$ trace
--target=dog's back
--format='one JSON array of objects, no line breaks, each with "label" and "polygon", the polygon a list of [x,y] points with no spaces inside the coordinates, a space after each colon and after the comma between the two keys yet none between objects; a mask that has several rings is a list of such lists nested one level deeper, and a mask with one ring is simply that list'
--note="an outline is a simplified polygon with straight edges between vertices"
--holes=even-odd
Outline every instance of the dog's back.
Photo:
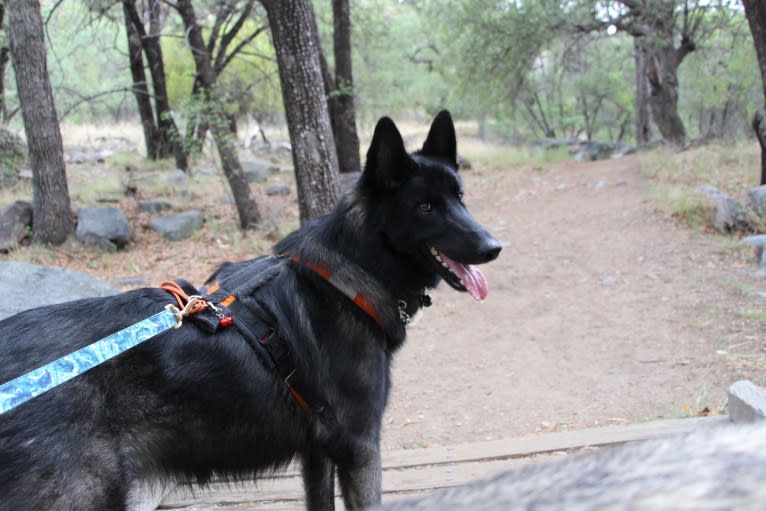
[{"label": "dog's back", "polygon": [[[232,332],[208,337],[192,326],[167,332],[0,416],[0,506],[4,509],[122,509],[136,480],[161,480],[176,475],[204,481],[216,468],[227,474],[253,474],[254,469],[286,463],[306,435],[300,428],[285,427],[274,433],[275,443],[255,445],[253,429],[271,430],[275,418],[288,425],[296,421],[291,406],[286,417],[274,403],[275,379],[256,362],[246,345]],[[7,381],[158,312],[172,299],[160,289],[141,289],[112,297],[83,300],[28,311],[0,322],[0,359],[4,360],[0,381]],[[246,400],[249,407],[237,410],[229,405]]]},{"label": "dog's back", "polygon": [[[119,365],[111,364],[111,370],[100,368],[36,398],[33,402],[9,411],[0,417],[0,492],[3,504],[8,509],[74,509],[80,506],[109,508],[122,501],[125,495],[107,494],[95,495],[92,489],[102,487],[102,481],[120,479],[124,468],[120,465],[121,439],[110,426],[116,415],[124,415],[118,420],[124,422],[136,408],[118,409],[110,401],[119,399],[117,395],[102,392],[111,384],[125,380],[126,390],[131,387],[131,382]],[[54,360],[131,323],[149,310],[157,301],[154,292],[133,292],[110,299],[89,299],[27,311],[0,322],[0,358],[3,362],[0,372],[0,381],[8,381],[32,369]],[[60,488],[68,488],[67,494],[60,494]]]}]

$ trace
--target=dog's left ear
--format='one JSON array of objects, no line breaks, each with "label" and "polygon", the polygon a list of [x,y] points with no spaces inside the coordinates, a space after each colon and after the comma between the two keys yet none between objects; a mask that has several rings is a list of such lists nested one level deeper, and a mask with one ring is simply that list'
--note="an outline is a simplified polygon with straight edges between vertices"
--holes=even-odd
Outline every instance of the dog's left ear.
[{"label": "dog's left ear", "polygon": [[420,152],[422,155],[445,159],[457,168],[456,134],[452,118],[448,110],[443,110],[435,117],[425,142]]}]

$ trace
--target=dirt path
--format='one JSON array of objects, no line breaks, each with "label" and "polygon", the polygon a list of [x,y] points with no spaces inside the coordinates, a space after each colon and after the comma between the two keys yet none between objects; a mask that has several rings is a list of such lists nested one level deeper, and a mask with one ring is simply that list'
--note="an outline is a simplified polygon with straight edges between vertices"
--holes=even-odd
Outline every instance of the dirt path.
[{"label": "dirt path", "polygon": [[433,294],[434,305],[411,331],[406,344],[395,360],[394,383],[383,436],[384,449],[422,447],[510,437],[535,432],[693,415],[705,408],[721,414],[727,386],[743,376],[763,385],[763,341],[755,309],[763,310],[764,299],[756,293],[766,282],[743,251],[729,249],[725,239],[690,231],[656,212],[645,201],[647,184],[639,169],[639,158],[631,157],[606,162],[562,165],[546,171],[516,170],[502,173],[471,171],[465,173],[468,205],[506,246],[498,260],[485,268],[491,294],[482,304],[443,286]]}]

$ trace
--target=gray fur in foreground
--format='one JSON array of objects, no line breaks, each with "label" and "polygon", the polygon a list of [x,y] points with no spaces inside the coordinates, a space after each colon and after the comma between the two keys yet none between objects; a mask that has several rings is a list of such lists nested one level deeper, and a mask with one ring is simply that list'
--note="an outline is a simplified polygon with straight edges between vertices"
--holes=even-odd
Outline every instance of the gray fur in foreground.
[{"label": "gray fur in foreground", "polygon": [[602,449],[596,452],[572,456],[559,462],[531,465],[484,480],[432,494],[417,500],[402,501],[375,509],[389,511],[433,511],[467,509],[474,511],[549,510],[581,511],[588,510],[632,510],[651,511],[678,510],[766,510],[766,422],[750,425],[727,425],[703,430],[690,434]]}]

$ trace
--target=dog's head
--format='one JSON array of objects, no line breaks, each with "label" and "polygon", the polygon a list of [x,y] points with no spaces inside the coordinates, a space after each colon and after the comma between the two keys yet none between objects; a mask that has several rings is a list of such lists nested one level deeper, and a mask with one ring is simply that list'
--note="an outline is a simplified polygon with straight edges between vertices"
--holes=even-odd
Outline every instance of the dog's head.
[{"label": "dog's head", "polygon": [[502,247],[498,241],[472,217],[463,200],[463,188],[458,172],[455,129],[450,114],[445,110],[438,114],[421,149],[409,155],[406,151],[401,135],[391,119],[384,117],[377,124],[367,156],[365,168],[358,186],[358,191],[375,211],[384,234],[391,248],[427,271],[441,277],[454,289],[467,292],[478,301],[486,297],[488,290],[486,279],[474,265],[489,262],[497,257]]}]

